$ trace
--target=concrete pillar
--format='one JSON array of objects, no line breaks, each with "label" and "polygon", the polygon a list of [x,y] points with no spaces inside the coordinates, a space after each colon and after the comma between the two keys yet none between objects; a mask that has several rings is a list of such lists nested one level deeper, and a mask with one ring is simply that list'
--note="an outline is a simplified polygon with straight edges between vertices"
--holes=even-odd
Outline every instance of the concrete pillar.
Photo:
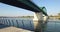
[{"label": "concrete pillar", "polygon": [[44,20],[43,23],[47,23],[48,19],[48,16],[44,16]]},{"label": "concrete pillar", "polygon": [[43,18],[43,13],[41,12],[35,12],[34,15],[33,24],[34,22],[34,28],[36,32],[42,32],[42,28]]}]

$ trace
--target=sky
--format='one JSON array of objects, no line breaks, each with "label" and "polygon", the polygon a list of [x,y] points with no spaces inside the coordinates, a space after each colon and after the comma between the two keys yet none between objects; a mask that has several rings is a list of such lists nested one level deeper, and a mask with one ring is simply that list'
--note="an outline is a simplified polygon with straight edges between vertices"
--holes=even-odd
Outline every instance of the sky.
[{"label": "sky", "polygon": [[[0,3],[0,16],[24,16],[28,15],[29,16],[33,16],[34,14],[34,12],[20,8],[12,6],[6,4]],[[50,15],[58,15],[56,14],[60,13],[60,0],[30,0],[33,2],[38,6],[41,7],[45,6],[47,10],[47,14]]]}]

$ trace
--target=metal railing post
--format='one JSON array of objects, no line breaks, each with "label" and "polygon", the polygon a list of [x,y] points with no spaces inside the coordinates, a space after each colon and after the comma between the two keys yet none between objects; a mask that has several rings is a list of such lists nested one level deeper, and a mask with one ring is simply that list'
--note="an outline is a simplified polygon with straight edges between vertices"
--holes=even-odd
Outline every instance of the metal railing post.
[{"label": "metal railing post", "polygon": [[11,22],[10,24],[10,19],[8,21],[10,27]]},{"label": "metal railing post", "polygon": [[14,27],[14,22],[15,21],[11,20],[13,25]]},{"label": "metal railing post", "polygon": [[24,23],[22,19],[23,29],[24,27]]},{"label": "metal railing post", "polygon": [[18,27],[19,27],[18,20],[16,20],[17,26]]}]

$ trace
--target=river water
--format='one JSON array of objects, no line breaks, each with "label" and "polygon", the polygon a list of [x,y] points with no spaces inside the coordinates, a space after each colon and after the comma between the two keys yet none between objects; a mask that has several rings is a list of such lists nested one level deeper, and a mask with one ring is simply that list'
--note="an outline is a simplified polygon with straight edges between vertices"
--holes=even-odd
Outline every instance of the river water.
[{"label": "river water", "polygon": [[60,20],[53,20],[55,21],[52,20],[50,21],[48,21],[45,28],[46,28],[45,31],[46,32],[60,32]]},{"label": "river water", "polygon": [[[9,28],[9,26],[13,26],[19,28],[21,28],[29,30],[34,30],[34,27],[33,20],[29,18],[28,19],[24,18],[0,18],[0,23],[1,23],[5,24],[4,25],[4,26],[1,24],[0,27],[1,28],[8,26]],[[51,20],[47,22],[44,28],[44,32],[60,32],[60,20],[53,20],[55,21]]]}]

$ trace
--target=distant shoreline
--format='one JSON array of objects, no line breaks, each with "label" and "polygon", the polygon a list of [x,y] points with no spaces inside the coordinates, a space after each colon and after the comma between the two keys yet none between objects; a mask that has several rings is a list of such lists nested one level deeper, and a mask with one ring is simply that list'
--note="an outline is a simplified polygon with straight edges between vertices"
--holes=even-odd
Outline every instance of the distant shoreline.
[{"label": "distant shoreline", "polygon": [[34,16],[0,16],[0,18],[34,18]]}]

